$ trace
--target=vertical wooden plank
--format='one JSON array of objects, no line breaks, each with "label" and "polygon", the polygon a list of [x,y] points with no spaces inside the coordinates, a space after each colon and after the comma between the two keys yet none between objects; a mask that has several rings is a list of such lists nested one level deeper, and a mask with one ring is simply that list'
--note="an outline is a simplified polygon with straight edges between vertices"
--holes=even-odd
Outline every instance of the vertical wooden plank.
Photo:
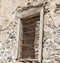
[{"label": "vertical wooden plank", "polygon": [[39,33],[39,46],[38,51],[39,49],[38,55],[38,59],[40,63],[42,63],[42,43],[43,39],[42,41],[43,37],[43,19],[44,11],[44,7],[42,5],[40,13],[40,23],[39,30],[40,28]]}]

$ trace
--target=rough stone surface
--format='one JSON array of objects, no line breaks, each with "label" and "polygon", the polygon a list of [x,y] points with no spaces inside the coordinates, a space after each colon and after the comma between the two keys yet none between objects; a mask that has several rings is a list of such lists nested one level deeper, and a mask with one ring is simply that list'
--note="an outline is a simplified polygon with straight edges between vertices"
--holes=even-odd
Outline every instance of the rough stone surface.
[{"label": "rough stone surface", "polygon": [[[23,6],[23,4],[26,5],[23,3],[22,3],[17,0],[18,1],[14,0],[13,1],[11,0],[0,0],[0,63],[21,63],[16,61],[17,53],[17,32],[18,18],[16,16],[16,12],[15,9],[18,8],[16,7],[20,5],[20,2]],[[45,0],[48,1],[48,4],[45,5],[45,11],[46,9],[50,11],[48,12],[46,12],[44,16],[44,31],[43,46],[43,58],[42,62],[45,63],[60,63],[60,8],[57,8],[57,5],[60,5],[60,0]],[[22,1],[24,0],[21,1],[25,2],[27,0]],[[14,11],[15,13],[13,13]]]},{"label": "rough stone surface", "polygon": [[[53,1],[54,0],[48,2],[48,5],[49,3],[48,8],[46,4],[46,6],[49,10],[49,12],[46,12],[44,16],[44,33],[43,46],[43,63],[60,63],[60,53],[59,55],[60,49],[60,45],[59,47],[60,43],[59,45],[60,41],[60,20],[59,22],[60,18],[60,14],[59,16],[60,11],[60,7],[59,10],[56,10],[57,9],[56,3],[57,4],[59,5],[59,3],[60,5],[59,0],[55,0]],[[55,9],[56,11],[55,13]],[[45,9],[46,9],[46,8],[45,7]]]}]

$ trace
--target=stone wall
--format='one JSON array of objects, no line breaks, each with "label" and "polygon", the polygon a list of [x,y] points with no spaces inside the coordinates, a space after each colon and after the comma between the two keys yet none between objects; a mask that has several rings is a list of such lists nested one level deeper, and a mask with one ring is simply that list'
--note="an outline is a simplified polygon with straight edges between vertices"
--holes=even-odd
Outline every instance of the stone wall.
[{"label": "stone wall", "polygon": [[[18,8],[16,7],[20,5],[19,1],[13,0],[14,1],[10,0],[0,0],[0,63],[19,63],[16,61],[17,55],[17,46],[18,48],[17,43],[17,32],[18,28],[19,18],[16,17],[16,10],[14,9]],[[42,59],[43,63],[60,63],[60,20],[59,22],[60,18],[60,9],[59,4],[60,6],[60,1],[58,0],[48,0],[48,2],[45,6],[45,11],[46,9],[44,17],[44,31],[43,46],[43,61]]]},{"label": "stone wall", "polygon": [[12,3],[13,5],[12,0],[0,0],[0,63],[15,63],[16,56],[17,54],[17,50],[16,52],[17,48],[17,39],[16,41],[17,33],[17,28],[18,22],[17,19],[18,21],[17,17],[15,20],[15,15],[17,14],[12,14],[13,11],[12,8],[13,10]]},{"label": "stone wall", "polygon": [[51,0],[53,1],[47,1],[49,2],[45,5],[45,9],[46,11],[44,17],[44,32],[43,45],[43,63],[60,63],[60,20],[59,22],[60,18],[60,8],[59,4],[60,6],[59,0],[53,0],[55,1]]}]

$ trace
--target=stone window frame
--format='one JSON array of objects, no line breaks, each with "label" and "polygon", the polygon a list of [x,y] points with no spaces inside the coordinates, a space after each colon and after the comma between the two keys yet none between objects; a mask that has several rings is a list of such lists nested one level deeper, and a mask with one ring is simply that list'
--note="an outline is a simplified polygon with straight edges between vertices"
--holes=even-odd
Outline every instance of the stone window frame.
[{"label": "stone window frame", "polygon": [[[44,12],[44,7],[41,7],[40,12],[40,24],[39,29],[40,27],[39,34],[39,53],[38,58],[38,62],[42,63],[42,45],[43,33],[43,24]],[[17,46],[18,44],[17,53],[17,59],[16,60],[20,61],[19,54],[20,56],[19,51],[20,53],[19,48],[19,40],[20,36],[19,38],[20,30],[20,25],[21,21],[19,17],[18,23],[19,21],[18,26],[18,28],[17,33],[18,31],[17,36],[17,44],[18,42]],[[26,61],[26,59],[23,60]],[[32,61],[33,61],[33,60],[32,59]]]}]

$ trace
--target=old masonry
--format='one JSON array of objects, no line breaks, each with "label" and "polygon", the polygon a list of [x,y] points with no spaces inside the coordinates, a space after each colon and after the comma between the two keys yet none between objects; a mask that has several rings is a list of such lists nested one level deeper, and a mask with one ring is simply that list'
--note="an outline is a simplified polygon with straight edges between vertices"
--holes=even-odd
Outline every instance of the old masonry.
[{"label": "old masonry", "polygon": [[18,1],[20,0],[9,0],[11,1],[5,0],[6,1],[2,0],[0,2],[0,63],[60,63],[60,1],[58,0],[24,0]]}]

